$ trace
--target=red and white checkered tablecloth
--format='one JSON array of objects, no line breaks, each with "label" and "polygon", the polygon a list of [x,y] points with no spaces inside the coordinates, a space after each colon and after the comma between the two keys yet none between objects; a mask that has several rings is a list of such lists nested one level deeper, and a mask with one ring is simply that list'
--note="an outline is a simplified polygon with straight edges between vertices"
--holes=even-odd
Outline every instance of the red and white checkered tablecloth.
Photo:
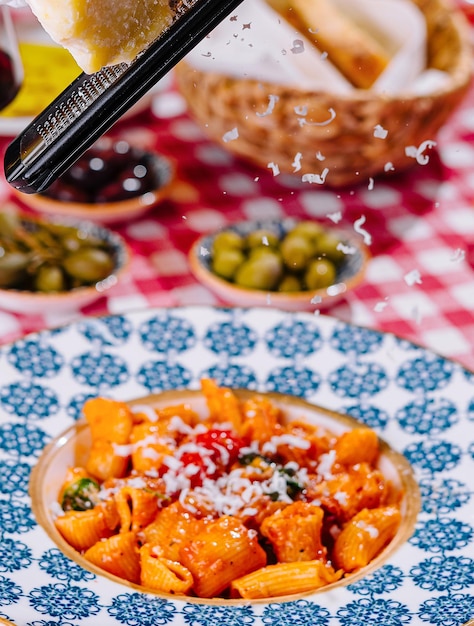
[{"label": "red and white checkered tablecloth", "polygon": [[[201,233],[245,219],[293,216],[317,218],[331,226],[338,212],[341,218],[339,225],[351,229],[358,223],[371,236],[371,258],[363,284],[348,294],[344,301],[325,312],[346,321],[397,334],[460,362],[474,371],[474,88],[438,136],[436,148],[428,151],[429,163],[415,166],[409,172],[375,179],[373,186],[367,179],[342,190],[333,190],[263,170],[237,160],[222,148],[209,141],[187,114],[182,99],[172,86],[156,95],[151,109],[115,127],[114,133],[169,155],[177,161],[179,180],[172,197],[135,222],[112,226],[128,241],[133,256],[129,274],[105,297],[80,311],[28,316],[0,310],[0,343],[9,342],[29,332],[65,324],[81,315],[119,313],[151,306],[173,306],[199,303],[222,304],[215,296],[192,277],[187,261],[187,253],[192,243]],[[4,179],[0,177],[0,200],[15,202]],[[0,150],[6,146],[8,139],[3,139]],[[473,265],[468,262],[470,253]]]}]

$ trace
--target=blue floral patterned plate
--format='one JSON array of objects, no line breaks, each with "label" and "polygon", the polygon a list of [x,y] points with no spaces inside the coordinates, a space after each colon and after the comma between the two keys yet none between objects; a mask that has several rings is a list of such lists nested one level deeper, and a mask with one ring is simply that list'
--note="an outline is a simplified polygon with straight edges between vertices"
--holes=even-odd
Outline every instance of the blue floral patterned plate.
[{"label": "blue floral patterned plate", "polygon": [[[226,309],[199,307],[155,309],[118,316],[87,318],[64,328],[35,334],[0,349],[0,474],[2,489],[0,501],[0,617],[22,626],[209,626],[219,623],[226,626],[461,626],[474,617],[474,374],[454,363],[391,335],[355,327],[328,317],[266,309]],[[46,444],[78,419],[84,399],[101,393],[126,400],[167,389],[198,386],[202,376],[212,376],[222,385],[293,394],[334,410],[346,412],[375,429],[393,447],[405,455],[414,469],[421,489],[422,507],[413,536],[376,571],[348,586],[286,602],[273,601],[232,605],[213,601],[200,603],[142,593],[84,570],[60,552],[33,517],[28,494],[29,475]]]}]

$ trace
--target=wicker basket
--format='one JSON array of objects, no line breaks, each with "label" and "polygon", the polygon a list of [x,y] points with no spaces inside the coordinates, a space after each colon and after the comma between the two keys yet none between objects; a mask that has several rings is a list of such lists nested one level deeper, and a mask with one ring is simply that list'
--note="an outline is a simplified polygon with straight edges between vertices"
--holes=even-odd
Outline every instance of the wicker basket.
[{"label": "wicker basket", "polygon": [[[305,171],[321,175],[326,167],[329,171],[323,179],[328,185],[337,187],[359,181],[388,170],[398,172],[416,163],[416,159],[406,155],[405,148],[434,140],[438,131],[462,99],[468,89],[472,72],[472,52],[468,22],[462,14],[443,0],[413,0],[425,15],[428,32],[428,67],[449,72],[450,79],[447,87],[429,95],[410,95],[388,96],[357,89],[349,96],[337,96],[329,93],[305,91],[255,80],[242,80],[197,70],[183,60],[176,69],[176,80],[192,114],[210,137],[241,157],[266,168],[274,162],[282,173],[294,173],[295,154],[301,153]],[[327,125],[300,125],[295,114],[295,107],[306,107],[308,121],[327,120],[331,109],[336,113],[334,119]],[[271,115],[256,115],[267,110],[270,95],[277,96]],[[224,143],[223,136],[237,126],[238,138]],[[374,135],[374,129],[378,124],[389,133],[384,140]],[[318,153],[325,156],[324,161],[317,158]]]}]

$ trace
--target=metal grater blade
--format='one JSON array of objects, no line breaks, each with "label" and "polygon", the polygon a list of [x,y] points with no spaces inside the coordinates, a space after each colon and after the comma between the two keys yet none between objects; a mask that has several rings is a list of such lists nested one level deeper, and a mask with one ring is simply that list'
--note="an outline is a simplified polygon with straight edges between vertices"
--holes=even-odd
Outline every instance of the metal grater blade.
[{"label": "metal grater blade", "polygon": [[66,100],[60,102],[57,108],[49,114],[46,120],[36,126],[36,133],[41,137],[46,147],[50,145],[72,124],[112,85],[123,75],[128,66],[124,64],[104,68],[95,74],[89,76],[75,89],[70,94]]}]

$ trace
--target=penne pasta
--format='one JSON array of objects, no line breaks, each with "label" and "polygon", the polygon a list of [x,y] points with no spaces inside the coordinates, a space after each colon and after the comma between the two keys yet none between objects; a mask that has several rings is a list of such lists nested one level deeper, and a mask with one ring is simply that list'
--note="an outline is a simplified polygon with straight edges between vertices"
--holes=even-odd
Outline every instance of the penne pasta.
[{"label": "penne pasta", "polygon": [[140,583],[146,587],[158,591],[182,595],[189,593],[193,585],[193,578],[189,570],[180,563],[160,556],[156,556],[153,552],[153,547],[148,544],[144,544],[140,549],[140,562],[141,574]]},{"label": "penne pasta", "polygon": [[377,435],[372,429],[366,428],[356,428],[342,434],[335,443],[334,448],[336,452],[336,462],[345,466],[352,466],[361,463],[368,463],[373,465],[377,460],[379,453],[379,444]]},{"label": "penne pasta", "polygon": [[89,474],[103,481],[113,477],[120,478],[126,475],[129,462],[129,458],[128,454],[117,453],[117,445],[113,442],[102,439],[97,439],[92,442],[88,460],[86,464],[86,469]]},{"label": "penne pasta", "polygon": [[396,507],[390,506],[373,509],[364,509],[351,519],[345,526],[336,539],[333,552],[333,559],[336,565],[347,572],[351,572],[360,569],[365,566],[393,539],[400,524],[401,518],[400,510]]},{"label": "penne pasta", "polygon": [[78,551],[86,550],[100,540],[112,536],[115,531],[114,524],[111,525],[111,519],[106,508],[102,507],[96,507],[92,509],[84,511],[67,511],[63,515],[56,518],[54,522],[57,529],[66,541]]},{"label": "penne pasta", "polygon": [[87,471],[95,477],[104,480],[111,477],[124,477],[128,464],[128,456],[120,450],[119,446],[129,443],[130,434],[133,426],[133,415],[126,403],[98,397],[87,400],[83,408],[83,413],[91,429],[92,443],[91,449],[86,467]]},{"label": "penne pasta", "polygon": [[57,497],[64,512],[54,522],[64,539],[88,561],[111,574],[157,592],[203,598],[268,598],[310,591],[335,582],[369,564],[393,540],[401,521],[402,490],[386,478],[378,466],[379,442],[376,433],[365,426],[336,435],[327,428],[306,422],[303,416],[286,421],[283,407],[261,393],[241,395],[208,379],[200,381],[208,415],[199,415],[186,403],[154,409],[145,404],[132,410],[124,403],[102,398],[87,401],[83,410],[91,428],[91,445],[83,467],[69,467]]},{"label": "penne pasta", "polygon": [[194,580],[194,590],[199,597],[208,598],[216,596],[229,586],[232,581],[251,571],[259,568],[266,564],[266,554],[258,542],[256,533],[250,531],[238,520],[228,516],[224,516],[206,526],[203,531],[193,538],[180,551],[181,562],[190,570]]},{"label": "penne pasta", "polygon": [[282,563],[314,560],[318,559],[325,560],[327,551],[322,542],[322,528],[324,512],[318,505],[301,502],[296,502],[264,519],[259,530],[271,543],[278,561]]},{"label": "penne pasta", "polygon": [[142,489],[128,486],[122,488],[116,493],[114,497],[118,514],[120,519],[120,532],[132,531],[136,533],[144,528],[154,520],[158,511],[158,505],[156,495]]},{"label": "penne pasta", "polygon": [[309,490],[310,497],[321,502],[321,506],[342,522],[346,522],[364,508],[373,508],[381,506],[389,502],[393,495],[392,487],[379,470],[366,463],[362,463],[348,471],[338,471],[322,481],[318,478],[316,483],[311,484]]},{"label": "penne pasta", "polygon": [[156,549],[159,548],[161,555],[170,560],[174,561],[178,561],[181,547],[188,543],[190,537],[195,537],[204,527],[207,522],[196,518],[187,512],[180,502],[176,502],[160,511],[153,522],[148,525],[139,533],[139,537],[144,543],[148,543]]},{"label": "penne pasta", "polygon": [[124,532],[99,541],[85,551],[84,556],[88,561],[101,568],[109,573],[134,583],[139,583],[140,579],[140,567],[139,548],[135,533],[131,532]]},{"label": "penne pasta", "polygon": [[244,418],[242,434],[246,436],[253,441],[264,442],[281,432],[280,419],[280,411],[266,398],[262,396],[256,396],[243,402],[242,409]]},{"label": "penne pasta", "polygon": [[209,411],[209,416],[210,420],[220,423],[230,423],[236,432],[240,432],[242,424],[242,413],[240,403],[233,391],[225,387],[218,387],[216,383],[211,379],[203,379],[201,382],[202,391],[206,399]]},{"label": "penne pasta", "polygon": [[100,397],[88,399],[84,404],[83,411],[85,417],[90,426],[92,439],[101,439],[113,442],[119,444],[124,444],[128,443],[133,423],[133,415],[130,409],[126,403]]},{"label": "penne pasta", "polygon": [[231,597],[236,598],[254,599],[275,597],[302,593],[325,586],[340,579],[343,573],[341,569],[336,573],[331,566],[320,561],[321,560],[312,561],[285,563],[270,565],[233,581],[231,585]]}]

